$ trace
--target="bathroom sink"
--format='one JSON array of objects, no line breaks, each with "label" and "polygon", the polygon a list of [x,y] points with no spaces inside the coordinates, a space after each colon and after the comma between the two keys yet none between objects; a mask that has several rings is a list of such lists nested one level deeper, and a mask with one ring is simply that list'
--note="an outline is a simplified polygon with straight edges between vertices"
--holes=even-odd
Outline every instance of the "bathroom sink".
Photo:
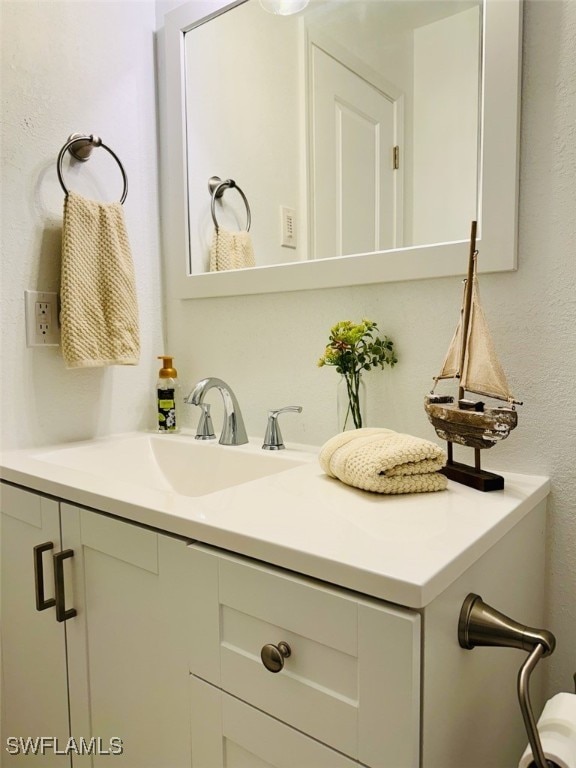
[{"label": "bathroom sink", "polygon": [[181,442],[169,437],[156,437],[151,439],[152,450],[157,466],[174,491],[186,496],[200,496],[288,470],[301,465],[304,461],[273,452],[262,451],[261,446],[222,446],[216,442],[201,442],[189,438]]},{"label": "bathroom sink", "polygon": [[259,443],[230,447],[221,445],[217,442],[199,441],[188,435],[160,435],[143,433],[93,440],[34,454],[36,459],[66,468],[155,490],[170,491],[185,496],[198,497],[295,468],[314,459],[312,454],[295,451],[270,452],[262,450]]}]

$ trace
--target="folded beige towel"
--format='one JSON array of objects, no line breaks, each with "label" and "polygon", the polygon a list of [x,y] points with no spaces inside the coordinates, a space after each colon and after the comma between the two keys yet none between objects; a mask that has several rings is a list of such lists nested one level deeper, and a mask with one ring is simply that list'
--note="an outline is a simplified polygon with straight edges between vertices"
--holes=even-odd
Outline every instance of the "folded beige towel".
[{"label": "folded beige towel", "polygon": [[237,231],[233,232],[217,228],[214,232],[210,253],[210,272],[223,271],[251,267],[255,267],[255,260],[251,236],[248,231]]},{"label": "folded beige towel", "polygon": [[61,336],[63,357],[68,368],[89,367],[112,365],[134,365],[138,363],[140,348],[134,268],[124,220],[122,205],[118,203],[101,203],[87,199],[75,193],[69,193],[65,199],[64,210],[61,287]]},{"label": "folded beige towel", "polygon": [[379,493],[392,494],[423,492],[444,490],[447,486],[447,478],[437,472],[446,464],[446,453],[437,445],[429,441],[383,428],[361,428],[336,435],[325,443],[319,454],[320,465],[329,476],[337,478],[347,484],[361,489]]}]

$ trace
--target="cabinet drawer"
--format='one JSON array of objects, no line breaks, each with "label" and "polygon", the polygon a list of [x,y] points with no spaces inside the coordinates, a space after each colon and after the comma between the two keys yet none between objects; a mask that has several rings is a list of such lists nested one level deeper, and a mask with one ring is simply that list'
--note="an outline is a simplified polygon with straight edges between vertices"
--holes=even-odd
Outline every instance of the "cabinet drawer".
[{"label": "cabinet drawer", "polygon": [[274,719],[205,682],[192,676],[192,726],[191,731],[193,748],[192,761],[195,768],[360,768],[357,763]]},{"label": "cabinet drawer", "polygon": [[[196,675],[354,759],[374,767],[412,768],[418,765],[419,742],[420,617],[417,613],[395,608],[282,571],[192,546],[197,562],[197,577],[206,595],[203,614],[197,617],[191,671]],[[270,672],[261,661],[261,650],[266,644],[277,646],[285,642],[291,650],[278,674]]]}]

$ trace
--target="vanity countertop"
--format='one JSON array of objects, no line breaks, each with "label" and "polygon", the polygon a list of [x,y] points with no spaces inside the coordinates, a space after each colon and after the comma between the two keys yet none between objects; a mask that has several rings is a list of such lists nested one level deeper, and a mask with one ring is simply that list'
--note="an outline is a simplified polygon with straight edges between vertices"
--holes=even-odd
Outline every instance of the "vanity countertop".
[{"label": "vanity countertop", "polygon": [[[323,474],[312,448],[290,447],[276,454],[283,459],[297,458],[301,464],[275,474],[194,498],[176,493],[150,470],[146,453],[151,436],[140,432],[67,445],[6,452],[0,456],[0,479],[134,522],[270,563],[372,596],[417,609],[425,607],[538,504],[550,491],[547,477],[505,473],[505,490],[485,494],[449,481],[447,491],[397,496],[376,495],[351,488]],[[119,445],[129,458],[127,471],[118,463],[115,472],[105,471],[97,458],[115,455]],[[90,467],[64,459],[78,447],[91,451]],[[154,440],[192,440],[188,435],[154,436]],[[225,450],[257,452],[258,444]]]}]

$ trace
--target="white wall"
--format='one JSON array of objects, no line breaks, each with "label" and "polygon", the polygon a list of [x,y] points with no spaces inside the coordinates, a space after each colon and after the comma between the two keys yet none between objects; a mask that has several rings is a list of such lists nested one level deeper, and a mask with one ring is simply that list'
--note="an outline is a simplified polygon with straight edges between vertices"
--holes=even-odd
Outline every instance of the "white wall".
[{"label": "white wall", "polygon": [[[575,155],[576,4],[570,0],[550,2],[525,0],[525,23],[519,260],[519,272],[485,277],[481,286],[486,311],[512,387],[524,401],[517,430],[504,443],[485,454],[484,463],[497,469],[551,475],[553,487],[549,508],[548,626],[557,634],[558,649],[545,666],[551,671],[550,690],[570,690],[576,665],[576,482],[575,461],[576,435],[573,408],[576,401],[575,282],[574,245],[576,241],[574,207],[576,192]],[[250,434],[264,434],[267,409],[294,403],[305,406],[302,415],[286,414],[281,426],[286,441],[322,442],[336,431],[336,373],[331,369],[315,367],[332,325],[340,319],[370,317],[396,341],[401,362],[394,370],[372,375],[369,386],[369,422],[433,439],[433,433],[423,411],[422,400],[441,361],[452,334],[460,302],[461,286],[457,278],[271,295],[170,302],[168,308],[168,338],[184,383],[191,386],[200,377],[217,376],[229,381],[239,398]],[[217,428],[222,407],[214,393],[214,418]],[[192,426],[197,417],[189,410],[185,417]],[[497,606],[498,594],[482,596]]]},{"label": "white wall", "polygon": [[[15,2],[2,0],[2,241],[1,254],[2,286],[1,437],[4,448],[64,441],[145,426],[158,364],[154,356],[163,352],[158,233],[157,164],[154,59],[155,6],[153,0],[141,2],[67,1]],[[139,366],[66,371],[59,348],[29,349],[25,348],[24,289],[58,290],[63,194],[56,177],[56,158],[68,135],[76,131],[96,133],[120,156],[129,177],[129,193],[124,207],[135,264],[141,321],[142,354]],[[108,165],[105,150],[96,150],[90,162],[64,172],[70,188],[83,192],[89,179],[94,179],[94,189],[102,191],[102,199],[118,197],[121,184],[118,169]]]}]

